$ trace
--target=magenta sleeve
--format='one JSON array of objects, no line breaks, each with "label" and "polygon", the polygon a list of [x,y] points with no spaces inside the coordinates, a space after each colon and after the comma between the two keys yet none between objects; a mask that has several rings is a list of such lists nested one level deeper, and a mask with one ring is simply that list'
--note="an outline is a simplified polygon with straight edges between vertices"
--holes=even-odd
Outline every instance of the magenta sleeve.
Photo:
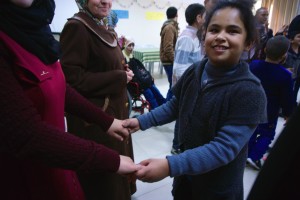
[{"label": "magenta sleeve", "polygon": [[[50,166],[55,167],[75,170],[79,170],[95,172],[101,172],[105,171],[114,172],[118,170],[120,163],[120,158],[117,152],[94,142],[82,139],[68,133],[61,131],[55,127],[43,122],[36,109],[24,93],[21,87],[8,66],[5,66],[3,61],[0,56],[0,145],[0,152],[23,159],[34,159],[42,162]],[[104,130],[109,126],[113,119],[100,112],[95,112],[93,118],[97,116],[99,124],[103,125]]]},{"label": "magenta sleeve", "polygon": [[109,128],[113,122],[114,118],[110,116],[101,110],[101,109],[90,102],[78,93],[75,89],[71,88],[71,86],[67,85],[66,94],[66,98],[65,102],[66,110],[69,113],[77,116],[81,118],[90,123],[94,123],[98,125],[106,132]]}]

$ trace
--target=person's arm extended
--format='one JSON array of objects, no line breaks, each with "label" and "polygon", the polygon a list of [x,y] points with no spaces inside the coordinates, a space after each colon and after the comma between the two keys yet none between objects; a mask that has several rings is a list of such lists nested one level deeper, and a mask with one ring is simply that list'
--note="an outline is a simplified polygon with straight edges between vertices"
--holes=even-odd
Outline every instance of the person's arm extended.
[{"label": "person's arm extended", "polygon": [[246,145],[254,131],[257,125],[228,125],[223,127],[218,131],[217,135],[214,140],[209,143],[202,146],[197,147],[193,149],[187,150],[182,153],[178,155],[171,156],[167,156],[170,168],[170,176],[172,177],[181,175],[186,174],[191,175],[198,174],[202,174],[227,164],[233,160],[238,155],[242,148]]},{"label": "person's arm extended", "polygon": [[117,152],[91,141],[84,140],[63,131],[42,121],[40,116],[30,100],[27,97],[12,73],[9,67],[4,67],[0,58],[0,117],[1,121],[0,126],[0,147],[1,151],[21,159],[31,159],[40,161],[50,166],[55,167],[77,170],[94,171],[98,172],[105,171],[115,172],[119,169],[120,163],[120,157]]},{"label": "person's arm extended", "polygon": [[96,106],[90,102],[85,98],[81,95],[74,89],[68,85],[67,86],[66,93],[65,106],[65,111],[71,114],[76,115],[82,118],[86,121],[90,123],[94,123],[100,125],[103,130],[106,132],[113,122],[114,118],[102,111]]},{"label": "person's arm extended", "polygon": [[139,116],[136,118],[132,118],[125,120],[124,121],[123,126],[128,129],[130,133],[133,133],[141,129],[141,130],[145,130],[154,126],[162,125],[171,122],[176,119],[178,111],[177,106],[178,103],[176,97],[174,96],[171,100],[160,106],[156,108],[150,112]]},{"label": "person's arm extended", "polygon": [[141,130],[145,130],[151,127],[156,126],[163,125],[169,123],[173,121],[177,118],[178,110],[178,102],[175,96],[173,96],[173,98],[169,101],[156,108],[150,112],[139,116],[136,118],[138,119]]},{"label": "person's arm extended", "polygon": [[65,108],[66,111],[71,114],[78,116],[83,119],[89,123],[93,123],[98,125],[106,132],[111,136],[121,141],[122,141],[127,137],[129,136],[129,133],[127,129],[122,126],[122,121],[117,119],[115,119],[104,112],[101,109],[90,102],[85,98],[79,94],[76,90],[67,85],[66,93]]},{"label": "person's arm extended", "polygon": [[145,182],[155,182],[161,180],[166,177],[169,176],[173,177],[183,175],[189,175],[202,174],[210,171],[227,164],[233,160],[237,156],[241,150],[246,144],[254,131],[256,126],[254,125],[250,125],[248,126],[225,126],[218,132],[218,136],[211,142],[205,145],[197,147],[193,149],[187,150],[182,153],[177,155],[167,156],[167,159],[148,159],[141,162],[140,165],[143,166],[136,174],[137,178]]}]

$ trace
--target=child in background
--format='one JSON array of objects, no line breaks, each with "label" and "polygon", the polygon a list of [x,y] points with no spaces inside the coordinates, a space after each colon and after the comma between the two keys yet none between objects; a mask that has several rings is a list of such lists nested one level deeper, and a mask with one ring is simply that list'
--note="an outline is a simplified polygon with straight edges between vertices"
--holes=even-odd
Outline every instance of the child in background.
[{"label": "child in background", "polygon": [[199,61],[203,58],[201,46],[197,33],[202,30],[203,25],[205,21],[205,8],[203,5],[196,3],[189,5],[185,12],[186,23],[187,21],[188,25],[182,32],[178,38],[176,43],[175,50],[175,56],[174,60],[173,69],[172,85],[174,86],[179,79],[187,68],[191,66],[194,63]]},{"label": "child in background", "polygon": [[273,146],[263,167],[256,178],[251,189],[246,200],[281,200],[285,199],[292,200],[300,199],[299,184],[294,184],[300,180],[300,167],[299,156],[300,148],[299,144],[300,136],[300,123],[299,125],[300,117],[300,107],[299,105],[289,119]]},{"label": "child in background", "polygon": [[169,84],[169,88],[166,96],[166,100],[169,101],[172,97],[173,95],[171,91],[172,81],[172,76],[174,59],[175,47],[178,36],[179,31],[178,20],[178,9],[172,6],[167,9],[166,13],[167,19],[163,24],[161,28],[160,35],[161,39],[160,46],[160,59],[166,73],[168,80]]},{"label": "child in background", "polygon": [[[150,110],[151,110],[165,103],[167,101],[166,100],[162,95],[154,83],[154,80],[149,71],[147,71],[143,64],[137,59],[133,57],[134,42],[133,40],[128,38],[124,38],[123,40],[125,41],[124,48],[122,51],[127,63],[128,63],[129,67],[133,72],[134,76],[131,82],[139,83],[138,84],[140,89],[142,93],[143,94],[150,105]],[[128,87],[129,92],[131,91],[130,88],[130,84],[129,82]]]},{"label": "child in background", "polygon": [[[191,4],[186,8],[185,13],[186,22],[188,23],[188,26],[183,30],[178,39],[176,43],[175,50],[175,55],[173,67],[172,83],[173,87],[179,79],[187,68],[191,66],[194,63],[200,61],[203,57],[202,53],[204,49],[201,47],[201,43],[198,38],[199,34],[202,35],[202,30],[205,19],[205,8],[203,5],[196,3]],[[176,121],[174,131],[174,136],[171,153],[173,154],[177,154],[181,152],[178,142],[178,138],[177,134],[178,130],[178,124]]]},{"label": "child in background", "polygon": [[258,124],[266,122],[266,97],[259,80],[250,72],[248,64],[239,60],[242,52],[249,49],[256,37],[254,19],[251,9],[255,1],[241,0],[232,2],[219,2],[215,8],[208,14],[205,29],[205,50],[207,58],[190,66],[173,88],[173,99],[152,111],[133,119],[127,119],[123,126],[128,128],[133,132],[140,129],[144,130],[151,127],[165,124],[178,119],[179,129],[179,142],[184,153],[172,155],[162,159],[146,159],[139,164],[143,166],[136,174],[137,178],[146,182],[153,182],[158,181],[168,176],[175,177],[172,191],[175,200],[195,200],[228,199],[243,200],[243,177],[247,156],[247,144]]},{"label": "child in background", "polygon": [[266,60],[255,60],[250,63],[250,71],[258,78],[259,78],[265,91],[267,98],[267,106],[268,122],[263,124],[259,124],[257,128],[249,141],[248,156],[247,162],[254,168],[258,170],[262,168],[261,159],[268,149],[275,136],[275,132],[279,115],[280,107],[282,110],[282,114],[286,120],[291,115],[293,108],[293,83],[291,73],[280,64],[285,62],[290,44],[289,40],[284,36],[276,36],[268,40],[265,51],[266,55]]}]

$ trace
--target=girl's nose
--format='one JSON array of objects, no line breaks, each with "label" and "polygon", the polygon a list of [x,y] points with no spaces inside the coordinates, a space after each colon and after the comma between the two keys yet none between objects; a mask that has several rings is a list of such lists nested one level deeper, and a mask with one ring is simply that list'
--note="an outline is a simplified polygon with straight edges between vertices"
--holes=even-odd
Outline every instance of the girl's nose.
[{"label": "girl's nose", "polygon": [[217,33],[215,40],[220,41],[225,40],[224,31],[221,31],[221,33],[220,31],[218,35]]}]

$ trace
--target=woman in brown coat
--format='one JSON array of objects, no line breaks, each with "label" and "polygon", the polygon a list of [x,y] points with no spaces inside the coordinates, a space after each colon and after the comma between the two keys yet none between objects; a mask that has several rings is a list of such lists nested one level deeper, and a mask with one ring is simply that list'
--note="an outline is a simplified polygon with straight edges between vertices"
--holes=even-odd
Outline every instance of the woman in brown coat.
[{"label": "woman in brown coat", "polygon": [[[84,96],[92,102],[103,109],[107,113],[119,119],[125,119],[129,116],[128,112],[127,83],[131,80],[133,75],[132,71],[126,69],[124,59],[121,50],[118,46],[116,36],[110,31],[108,31],[103,19],[109,14],[112,4],[112,0],[75,0],[80,10],[80,11],[67,21],[61,35],[60,39],[62,51],[61,63],[68,83]],[[119,175],[104,173],[99,174],[79,173],[79,178],[85,193],[87,200],[95,199],[116,200],[126,200],[131,199],[131,195],[136,191],[135,185],[129,183],[127,179]],[[109,137],[105,134],[101,134],[102,130],[93,124],[89,124],[75,117],[68,114],[67,117],[69,131],[78,135],[78,136],[93,140],[117,151],[121,154],[133,157],[132,143],[131,138],[125,141],[118,141]]]}]

